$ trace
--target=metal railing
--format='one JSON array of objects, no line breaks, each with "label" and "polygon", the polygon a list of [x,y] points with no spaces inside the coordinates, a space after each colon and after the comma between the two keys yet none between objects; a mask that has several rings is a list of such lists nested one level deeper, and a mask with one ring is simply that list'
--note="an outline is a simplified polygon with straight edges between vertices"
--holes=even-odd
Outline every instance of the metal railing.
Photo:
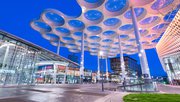
[{"label": "metal railing", "polygon": [[123,85],[117,87],[117,89],[119,89],[123,91],[138,92],[154,92],[158,91],[156,82],[151,81],[153,80],[148,80],[144,81],[140,80],[142,81],[139,81],[139,83],[127,83]]}]

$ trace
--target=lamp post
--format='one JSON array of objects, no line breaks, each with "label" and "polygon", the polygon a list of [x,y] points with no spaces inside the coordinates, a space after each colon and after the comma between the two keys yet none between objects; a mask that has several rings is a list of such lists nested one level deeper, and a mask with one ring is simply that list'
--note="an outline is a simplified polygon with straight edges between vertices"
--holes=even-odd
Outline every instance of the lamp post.
[{"label": "lamp post", "polygon": [[102,62],[103,52],[101,51],[99,52],[100,58],[100,67],[102,75],[101,78],[102,76],[102,81],[101,79],[102,85],[102,91],[104,91],[104,83],[103,72],[102,68],[103,70],[102,66]]}]

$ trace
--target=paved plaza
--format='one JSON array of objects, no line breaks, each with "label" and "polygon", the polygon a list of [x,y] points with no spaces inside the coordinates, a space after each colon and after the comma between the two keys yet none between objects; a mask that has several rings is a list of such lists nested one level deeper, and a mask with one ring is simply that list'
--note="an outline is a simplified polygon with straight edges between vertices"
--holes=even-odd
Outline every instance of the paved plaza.
[{"label": "paved plaza", "polygon": [[[16,88],[0,88],[0,102],[123,102],[122,97],[130,93],[120,91],[120,90],[115,91],[111,91],[105,90],[103,93],[101,90],[101,84],[94,84],[70,85],[52,85],[48,84],[50,85],[39,85],[26,87]],[[176,86],[158,85],[159,92],[162,93],[179,93],[180,95],[180,87]],[[110,84],[105,84],[105,88],[112,88],[116,87],[116,85]]]},{"label": "paved plaza", "polygon": [[108,91],[102,92],[101,89],[100,84],[87,84],[83,85],[40,85],[27,87],[19,88],[2,88],[0,89],[0,93],[4,93],[2,94],[0,94],[0,102],[95,102],[93,101],[99,102],[110,97],[111,94],[116,94],[112,91]]}]

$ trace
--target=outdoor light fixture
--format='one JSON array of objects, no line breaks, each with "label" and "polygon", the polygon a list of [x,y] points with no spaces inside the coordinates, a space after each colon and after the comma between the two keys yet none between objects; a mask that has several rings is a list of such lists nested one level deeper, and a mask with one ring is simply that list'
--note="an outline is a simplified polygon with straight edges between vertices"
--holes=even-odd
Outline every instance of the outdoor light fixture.
[{"label": "outdoor light fixture", "polygon": [[86,9],[83,5],[81,8],[82,8],[82,13],[85,13]]},{"label": "outdoor light fixture", "polygon": [[103,52],[101,51],[99,51],[99,55],[102,57],[103,56]]}]

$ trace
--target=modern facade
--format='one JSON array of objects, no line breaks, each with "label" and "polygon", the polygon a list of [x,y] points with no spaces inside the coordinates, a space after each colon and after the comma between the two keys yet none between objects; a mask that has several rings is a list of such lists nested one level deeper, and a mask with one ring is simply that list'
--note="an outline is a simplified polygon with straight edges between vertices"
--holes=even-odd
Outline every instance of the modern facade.
[{"label": "modern facade", "polygon": [[[67,59],[54,53],[40,47],[36,45],[19,38],[3,31],[0,31],[0,85],[21,85],[34,84],[36,80],[37,75],[34,73],[36,73],[42,69],[43,69],[44,66],[38,66],[38,64],[45,62],[54,62],[61,63],[59,64],[69,68],[79,68],[79,66],[78,64]],[[54,68],[56,68],[51,65],[53,64],[48,64],[50,65],[46,66],[46,69],[49,70],[54,73]],[[54,80],[55,83],[55,77],[51,78]],[[57,66],[60,67],[61,70],[61,66]]]},{"label": "modern facade", "polygon": [[170,83],[175,84],[179,84],[180,86],[180,11],[178,11],[178,12],[169,26],[166,30],[166,31],[160,40],[156,47],[159,58],[164,69],[167,73]]},{"label": "modern facade", "polygon": [[[38,63],[37,64],[37,68],[38,66],[36,73],[35,71],[36,77],[36,83],[43,84],[54,83],[59,84],[64,83],[71,84],[75,84],[80,83],[80,72],[79,68],[72,67],[68,67],[67,64],[67,63],[56,61],[42,61]],[[86,70],[85,68],[84,74],[84,76],[85,74],[84,79],[91,80],[92,80],[92,71],[90,70]],[[55,79],[57,80],[52,80]]]},{"label": "modern facade", "polygon": [[[138,78],[136,77],[141,77],[142,73],[141,72],[141,68],[139,64],[136,62],[138,61],[128,56],[124,56],[125,67],[126,75],[127,77]],[[117,58],[111,58],[110,60],[110,64],[111,68],[114,72],[114,74],[119,75],[121,74],[119,73],[122,73],[121,65],[120,61],[121,62],[119,57],[115,57]]]}]

